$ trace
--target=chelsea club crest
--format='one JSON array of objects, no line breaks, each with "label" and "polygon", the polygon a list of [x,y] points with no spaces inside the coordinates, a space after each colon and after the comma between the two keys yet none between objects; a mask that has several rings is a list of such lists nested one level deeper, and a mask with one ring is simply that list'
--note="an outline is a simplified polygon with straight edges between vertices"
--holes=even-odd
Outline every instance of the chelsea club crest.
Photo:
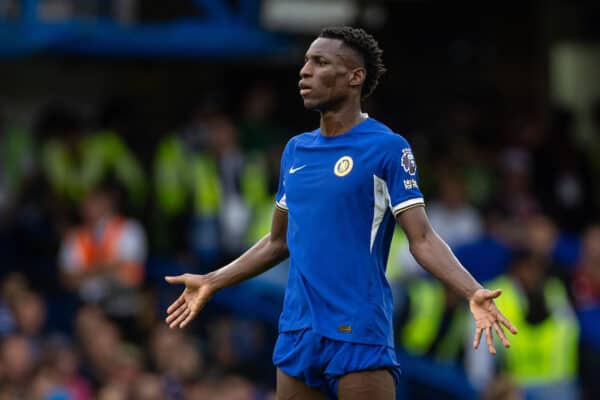
[{"label": "chelsea club crest", "polygon": [[353,159],[349,156],[342,156],[336,163],[334,167],[334,172],[336,176],[342,177],[348,175],[351,171],[353,167]]}]

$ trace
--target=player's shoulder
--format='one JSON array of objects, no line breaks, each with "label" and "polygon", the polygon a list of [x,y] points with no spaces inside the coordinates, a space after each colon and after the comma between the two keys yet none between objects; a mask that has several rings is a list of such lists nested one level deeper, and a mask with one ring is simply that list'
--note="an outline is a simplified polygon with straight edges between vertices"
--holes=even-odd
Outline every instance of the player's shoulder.
[{"label": "player's shoulder", "polygon": [[387,125],[377,120],[371,118],[372,122],[371,126],[369,127],[373,134],[370,137],[375,146],[381,147],[382,151],[394,151],[400,149],[406,148],[410,146],[406,138],[401,134],[394,131]]},{"label": "player's shoulder", "polygon": [[314,129],[316,130],[301,133],[294,136],[289,139],[286,145],[286,150],[290,151],[299,144],[307,143],[315,140],[315,139],[319,134],[319,129]]}]

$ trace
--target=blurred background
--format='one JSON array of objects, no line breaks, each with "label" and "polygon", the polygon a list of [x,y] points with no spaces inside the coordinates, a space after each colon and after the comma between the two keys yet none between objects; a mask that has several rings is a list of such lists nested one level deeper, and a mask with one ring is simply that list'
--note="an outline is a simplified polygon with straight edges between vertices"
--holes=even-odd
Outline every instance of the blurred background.
[{"label": "blurred background", "polygon": [[366,28],[379,40],[388,72],[364,110],[404,135],[413,146],[432,224],[475,277],[505,291],[497,303],[519,329],[511,350],[490,358],[485,347],[472,352],[472,329],[466,304],[424,273],[409,254],[405,237],[398,230],[392,245],[387,273],[395,293],[396,346],[403,370],[398,399],[600,399],[600,275],[600,2],[556,0],[490,4],[409,0],[0,0],[0,399],[86,400],[153,399],[273,399],[275,374],[271,358],[287,275],[286,262],[246,283],[219,293],[188,330],[169,330],[163,322],[166,306],[178,296],[180,288],[166,286],[162,276],[187,272],[206,273],[228,262],[269,231],[281,151],[289,137],[318,126],[318,115],[304,110],[297,90],[298,72],[307,46],[323,26],[349,24]]}]

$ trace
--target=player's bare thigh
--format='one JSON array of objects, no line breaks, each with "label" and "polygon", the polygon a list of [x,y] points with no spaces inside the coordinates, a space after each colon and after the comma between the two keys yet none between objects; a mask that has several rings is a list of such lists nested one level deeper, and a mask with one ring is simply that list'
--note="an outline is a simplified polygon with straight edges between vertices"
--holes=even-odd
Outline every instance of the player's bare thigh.
[{"label": "player's bare thigh", "polygon": [[277,377],[276,400],[325,400],[326,398],[321,392],[316,389],[310,387],[301,381],[295,378],[289,376],[279,369],[277,369]]},{"label": "player's bare thigh", "polygon": [[386,369],[379,369],[371,371],[363,371],[346,374],[340,378],[338,386],[338,399],[341,400],[395,400],[395,382],[390,372]]}]

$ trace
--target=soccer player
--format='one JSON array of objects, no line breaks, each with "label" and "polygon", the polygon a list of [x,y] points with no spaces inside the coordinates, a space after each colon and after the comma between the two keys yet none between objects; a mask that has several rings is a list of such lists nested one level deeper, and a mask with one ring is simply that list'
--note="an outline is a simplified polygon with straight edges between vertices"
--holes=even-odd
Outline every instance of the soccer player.
[{"label": "soccer player", "polygon": [[290,271],[273,359],[277,369],[277,399],[321,399],[326,398],[384,400],[395,399],[395,384],[399,371],[394,349],[392,326],[392,295],[384,274],[394,225],[397,221],[406,233],[412,254],[421,265],[468,300],[476,325],[474,348],[478,347],[484,331],[490,353],[495,354],[491,331],[496,332],[505,347],[510,346],[501,324],[516,334],[516,330],[499,311],[493,301],[502,292],[486,290],[462,267],[449,248],[430,226],[425,211],[423,197],[418,187],[416,163],[408,142],[383,124],[361,112],[361,101],[372,93],[385,69],[382,63],[382,51],[373,37],[361,29],[349,27],[325,28],[306,52],[304,64],[300,71],[299,91],[306,109],[320,111],[320,128],[294,137],[287,144],[282,156],[279,185],[271,232],[233,262],[207,275],[186,274],[165,279],[172,284],[185,284],[184,293],[168,308],[166,322],[173,328],[187,326],[216,291],[251,278],[290,257]]}]

